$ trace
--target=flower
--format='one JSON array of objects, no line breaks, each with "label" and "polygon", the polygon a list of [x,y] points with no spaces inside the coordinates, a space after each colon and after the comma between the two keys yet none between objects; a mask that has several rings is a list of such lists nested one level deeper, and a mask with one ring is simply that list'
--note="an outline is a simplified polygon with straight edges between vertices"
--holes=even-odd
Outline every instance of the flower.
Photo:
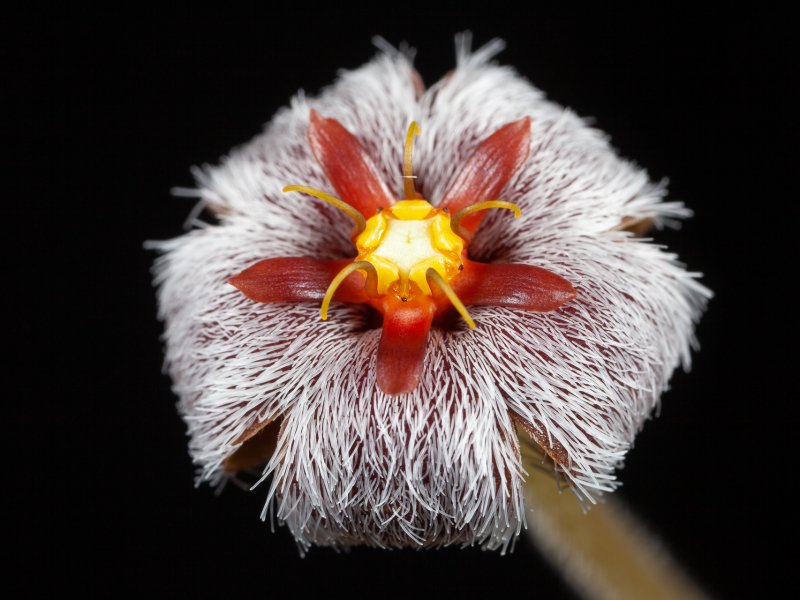
[{"label": "flower", "polygon": [[[473,53],[461,42],[456,69],[425,91],[407,56],[386,46],[372,62],[345,75],[316,99],[299,96],[273,119],[263,134],[199,176],[200,198],[220,219],[163,244],[156,268],[161,315],[165,322],[167,363],[190,435],[190,451],[203,481],[219,482],[232,473],[268,461],[262,477],[272,476],[269,501],[301,545],[423,547],[457,543],[505,548],[524,522],[519,435],[532,437],[578,494],[590,498],[617,486],[614,473],[678,364],[689,365],[694,326],[710,293],[667,252],[626,230],[625,224],[651,222],[658,226],[690,213],[679,203],[663,201],[664,186],[650,183],[645,173],[617,157],[601,134],[544,96],[510,69],[490,62],[501,46],[495,42]],[[410,259],[406,278],[381,272],[368,243],[358,245],[358,272],[346,273],[331,306],[331,320],[320,321],[320,296],[341,269],[354,261],[353,218],[333,205],[282,191],[290,183],[341,195],[364,215],[365,236],[380,226],[366,210],[371,198],[388,219],[405,219],[386,205],[393,199],[407,199],[406,209],[445,219],[457,236],[425,240],[433,250]],[[495,281],[488,289],[494,301],[459,311],[478,325],[473,330],[462,320],[435,322],[425,337],[433,312],[411,333],[401,324],[387,360],[375,294],[402,284],[410,302],[381,311],[411,310],[417,323],[421,306],[434,300],[440,317],[453,301],[446,288],[472,301],[466,280]],[[415,188],[432,206],[424,207],[400,177],[405,165],[400,135],[413,119],[423,130],[414,147]],[[496,195],[520,208],[519,220],[502,211],[489,211],[478,229],[473,214],[455,226],[456,210]],[[464,188],[473,193],[482,168],[488,197],[462,197],[448,216],[436,208]],[[501,154],[489,167],[477,167],[473,157],[490,147]],[[549,281],[550,305],[534,306],[529,298]],[[440,257],[439,268],[411,273],[417,264]],[[459,263],[460,250],[446,245],[462,239],[470,260]],[[513,277],[492,277],[491,271],[521,270]]]}]

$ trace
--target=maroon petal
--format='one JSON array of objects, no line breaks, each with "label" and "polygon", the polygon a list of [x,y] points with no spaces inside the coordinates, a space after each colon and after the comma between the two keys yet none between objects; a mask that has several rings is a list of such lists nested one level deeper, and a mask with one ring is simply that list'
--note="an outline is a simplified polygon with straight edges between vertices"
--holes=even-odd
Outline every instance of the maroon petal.
[{"label": "maroon petal", "polygon": [[452,288],[465,305],[493,305],[542,312],[554,310],[575,297],[577,292],[569,281],[545,269],[529,265],[519,264],[485,264],[465,260],[465,267],[460,276],[453,281]]},{"label": "maroon petal", "polygon": [[[276,258],[263,260],[251,266],[227,281],[240,290],[249,298],[258,302],[282,302],[321,301],[329,285],[338,272],[353,260],[323,260],[302,257]],[[354,272],[343,281],[332,298],[342,302],[366,302],[367,298],[364,288],[366,279],[360,273]]]},{"label": "maroon petal", "polygon": [[513,421],[518,424],[533,441],[540,446],[547,456],[555,463],[564,469],[569,471],[571,465],[569,456],[565,448],[556,440],[547,434],[543,426],[536,422],[527,420],[511,410],[510,415]]},{"label": "maroon petal", "polygon": [[366,218],[372,217],[379,208],[387,208],[395,201],[374,165],[356,137],[351,133],[336,119],[321,117],[316,111],[311,110],[308,137],[313,154],[341,199],[355,208]]},{"label": "maroon petal", "polygon": [[279,436],[282,420],[272,421],[254,422],[239,438],[235,443],[243,442],[240,447],[224,461],[223,465],[226,472],[234,473],[262,465],[267,462],[274,452]]},{"label": "maroon petal", "polygon": [[[441,203],[441,208],[448,208],[452,214],[465,207],[482,201],[500,199],[498,196],[516,171],[524,164],[530,152],[531,121],[528,116],[519,120],[506,124],[480,143],[461,169],[455,180],[454,184],[445,195]],[[471,233],[475,231],[484,213],[480,212],[465,217],[461,222],[461,227]]]}]

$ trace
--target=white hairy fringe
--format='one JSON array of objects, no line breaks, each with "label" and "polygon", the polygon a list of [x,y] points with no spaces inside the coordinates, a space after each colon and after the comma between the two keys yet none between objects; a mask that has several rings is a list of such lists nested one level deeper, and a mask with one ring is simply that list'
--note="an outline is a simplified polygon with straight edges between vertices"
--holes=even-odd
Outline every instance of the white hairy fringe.
[{"label": "white hairy fringe", "polygon": [[[222,481],[222,461],[238,448],[236,441],[254,422],[284,418],[279,445],[265,472],[278,519],[288,525],[303,549],[312,544],[395,547],[477,543],[504,550],[524,523],[519,447],[509,410],[539,425],[547,436],[566,450],[570,463],[560,468],[578,494],[589,499],[616,486],[615,471],[680,361],[688,368],[694,326],[711,294],[666,251],[614,228],[624,217],[651,218],[657,225],[690,214],[680,203],[663,203],[664,186],[651,184],[645,172],[616,157],[604,135],[545,97],[511,69],[491,63],[500,41],[470,54],[468,38],[460,38],[456,70],[417,99],[409,57],[387,47],[363,68],[342,74],[338,82],[313,100],[300,95],[274,118],[264,133],[214,167],[198,173],[199,197],[220,215],[220,225],[204,226],[157,246],[162,253],[155,267],[166,342],[166,360],[189,432],[191,456],[199,467],[199,481]],[[353,257],[349,218],[326,204],[280,191],[288,183],[334,191],[310,153],[306,133],[311,108],[339,120],[362,141],[390,188],[400,197],[403,133],[412,118],[420,123],[414,158],[418,189],[436,206],[477,143],[507,122],[529,115],[532,120],[532,155],[501,196],[523,208],[517,221],[500,211],[487,217],[470,249],[472,259],[535,264],[563,276],[577,288],[578,298],[552,313],[536,313],[493,307],[471,307],[478,329],[431,333],[420,385],[413,393],[389,398],[375,387],[375,361],[380,329],[368,329],[365,306],[333,304],[329,321],[320,322],[317,303],[263,304],[249,300],[225,281],[260,259],[285,256]]]}]

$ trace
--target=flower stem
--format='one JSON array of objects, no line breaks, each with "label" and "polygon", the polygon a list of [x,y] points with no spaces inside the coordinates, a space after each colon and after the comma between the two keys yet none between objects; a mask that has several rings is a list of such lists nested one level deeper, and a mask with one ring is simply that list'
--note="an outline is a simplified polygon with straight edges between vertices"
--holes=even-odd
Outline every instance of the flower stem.
[{"label": "flower stem", "polygon": [[538,458],[526,450],[523,454],[524,466],[529,474],[524,490],[526,502],[530,508],[527,513],[528,535],[543,555],[559,572],[580,597],[590,600],[637,600],[645,598],[652,600],[698,600],[709,598],[690,579],[669,555],[659,540],[641,524],[631,512],[615,497],[606,497],[585,512],[576,496],[568,490],[560,491],[552,476],[545,475],[541,469],[541,453]]}]

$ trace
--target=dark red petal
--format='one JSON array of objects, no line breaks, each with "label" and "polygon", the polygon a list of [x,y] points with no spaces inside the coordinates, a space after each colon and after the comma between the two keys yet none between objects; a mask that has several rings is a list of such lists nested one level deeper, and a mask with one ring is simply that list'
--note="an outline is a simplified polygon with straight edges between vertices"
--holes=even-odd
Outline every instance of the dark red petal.
[{"label": "dark red petal", "polygon": [[521,426],[534,442],[540,446],[547,455],[557,464],[569,470],[570,462],[569,457],[566,450],[561,443],[547,435],[546,431],[542,425],[535,421],[531,421],[512,411],[511,410],[510,414],[514,422]]},{"label": "dark red petal", "polygon": [[236,443],[243,442],[241,446],[232,454],[225,459],[223,464],[225,471],[233,473],[252,468],[264,464],[274,453],[282,424],[282,420],[253,423],[238,439]]},{"label": "dark red petal", "polygon": [[452,282],[452,288],[465,305],[491,305],[543,312],[554,310],[575,297],[577,292],[569,281],[545,269],[533,266],[520,264],[485,264],[465,260],[465,267],[461,274]]},{"label": "dark red petal", "polygon": [[[278,258],[262,260],[227,281],[243,292],[249,298],[258,302],[276,302],[321,301],[329,285],[337,273],[353,260],[323,260],[301,257],[293,258]],[[368,299],[364,290],[366,280],[360,273],[354,272],[341,283],[333,297],[335,301],[350,302],[364,302]]]},{"label": "dark red petal", "polygon": [[413,296],[405,303],[390,294],[385,297],[383,304],[383,326],[377,359],[377,383],[381,390],[387,394],[398,394],[413,391],[418,385],[426,349],[428,334],[435,311],[435,305],[430,297],[421,295]]},{"label": "dark red petal", "polygon": [[[531,121],[528,116],[519,120],[506,124],[480,143],[471,156],[461,168],[453,186],[446,193],[441,203],[441,208],[448,208],[452,214],[465,207],[481,201],[501,199],[513,202],[513,198],[502,198],[498,197],[516,171],[525,163],[530,151]],[[480,212],[464,217],[460,226],[471,233],[475,231],[485,212]]]},{"label": "dark red petal", "polygon": [[311,110],[308,137],[313,154],[341,199],[361,212],[365,218],[370,218],[376,213],[378,208],[386,208],[395,201],[377,170],[356,137],[352,134],[336,119],[321,117],[316,111]]}]

